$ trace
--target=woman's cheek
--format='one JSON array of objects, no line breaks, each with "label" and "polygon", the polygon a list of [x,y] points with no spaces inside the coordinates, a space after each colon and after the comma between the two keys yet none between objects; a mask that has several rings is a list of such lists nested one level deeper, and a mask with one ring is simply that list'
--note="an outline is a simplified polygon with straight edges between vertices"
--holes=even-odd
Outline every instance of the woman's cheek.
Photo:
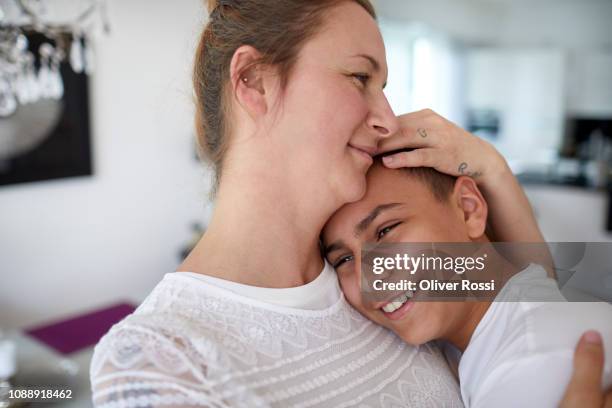
[{"label": "woman's cheek", "polygon": [[359,93],[352,93],[345,106],[345,114],[354,129],[358,129],[365,125],[368,117],[369,112],[369,108],[367,103],[364,97]]},{"label": "woman's cheek", "polygon": [[367,102],[364,96],[353,84],[350,83],[340,91],[334,99],[334,103],[330,107],[332,115],[330,123],[335,123],[338,127],[342,127],[341,132],[345,134],[349,132],[348,139],[352,138],[357,131],[365,124],[369,111]]}]

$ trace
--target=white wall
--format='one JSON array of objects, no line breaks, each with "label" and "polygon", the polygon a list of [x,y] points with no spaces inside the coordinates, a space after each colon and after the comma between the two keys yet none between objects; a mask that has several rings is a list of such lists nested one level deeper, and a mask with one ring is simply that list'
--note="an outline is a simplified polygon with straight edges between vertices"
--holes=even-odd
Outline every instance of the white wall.
[{"label": "white wall", "polygon": [[199,0],[166,1],[160,0],[110,0],[108,9],[112,33],[96,41],[96,70],[90,81],[90,91],[95,176],[0,187],[0,326],[23,327],[83,311],[121,299],[141,299],[165,273],[173,271],[177,264],[179,247],[190,238],[190,222],[204,219],[209,179],[201,165],[193,159],[191,88],[189,80],[194,47],[205,19],[203,2]]}]

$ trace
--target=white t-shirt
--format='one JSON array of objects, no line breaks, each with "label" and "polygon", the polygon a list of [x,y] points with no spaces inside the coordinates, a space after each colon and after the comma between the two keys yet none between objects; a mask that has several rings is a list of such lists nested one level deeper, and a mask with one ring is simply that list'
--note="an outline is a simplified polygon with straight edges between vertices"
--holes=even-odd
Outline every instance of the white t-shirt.
[{"label": "white t-shirt", "polygon": [[[431,345],[412,347],[387,330],[369,321],[350,306],[340,291],[337,279],[328,279],[331,267],[327,264],[322,274],[303,291],[298,288],[278,289],[250,288],[246,294],[242,285],[226,281],[213,284],[210,278],[181,272],[167,274],[135,312],[114,326],[96,346],[90,369],[94,405],[98,407],[287,407],[357,407],[361,408],[388,407],[462,407],[459,387],[438,348]],[[274,304],[267,296],[272,293],[279,299],[286,298],[285,293],[319,300],[302,303],[324,307],[311,309]],[[316,292],[337,294],[330,306]]]},{"label": "white t-shirt", "polygon": [[[466,407],[478,408],[485,407],[558,407],[572,373],[575,347],[582,334],[589,329],[596,329],[603,335],[605,351],[604,387],[612,385],[612,305],[602,302],[576,303],[565,302],[554,280],[547,277],[544,268],[533,264],[509,280],[494,301],[477,327],[459,363],[459,374],[462,396]],[[535,299],[539,302],[515,301],[519,299],[524,300]]]}]

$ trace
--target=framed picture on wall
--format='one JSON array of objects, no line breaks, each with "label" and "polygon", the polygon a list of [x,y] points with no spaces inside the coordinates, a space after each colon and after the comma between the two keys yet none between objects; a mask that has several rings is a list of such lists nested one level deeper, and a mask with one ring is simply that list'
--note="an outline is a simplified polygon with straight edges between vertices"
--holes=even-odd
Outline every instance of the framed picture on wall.
[{"label": "framed picture on wall", "polygon": [[[63,96],[59,99],[48,98],[29,103],[18,105],[16,110],[9,115],[0,117],[0,186],[22,183],[91,175],[92,169],[88,89],[88,76],[84,73],[75,73],[68,62],[61,62],[60,72],[63,83]],[[39,33],[28,35],[28,46],[35,56],[39,47],[45,42],[54,43]]]}]

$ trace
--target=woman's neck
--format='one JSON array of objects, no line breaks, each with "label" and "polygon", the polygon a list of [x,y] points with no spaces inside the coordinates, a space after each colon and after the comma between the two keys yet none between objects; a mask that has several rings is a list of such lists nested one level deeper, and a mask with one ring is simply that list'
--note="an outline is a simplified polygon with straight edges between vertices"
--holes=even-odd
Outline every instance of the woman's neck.
[{"label": "woman's neck", "polygon": [[318,276],[324,266],[319,249],[319,233],[327,219],[336,208],[321,197],[313,194],[304,184],[295,183],[278,176],[278,172],[273,176],[262,169],[251,169],[251,171],[230,172],[225,174],[217,195],[213,217],[205,234],[190,254],[180,266],[179,270],[196,272],[254,286],[283,288],[299,286],[308,283]]}]

